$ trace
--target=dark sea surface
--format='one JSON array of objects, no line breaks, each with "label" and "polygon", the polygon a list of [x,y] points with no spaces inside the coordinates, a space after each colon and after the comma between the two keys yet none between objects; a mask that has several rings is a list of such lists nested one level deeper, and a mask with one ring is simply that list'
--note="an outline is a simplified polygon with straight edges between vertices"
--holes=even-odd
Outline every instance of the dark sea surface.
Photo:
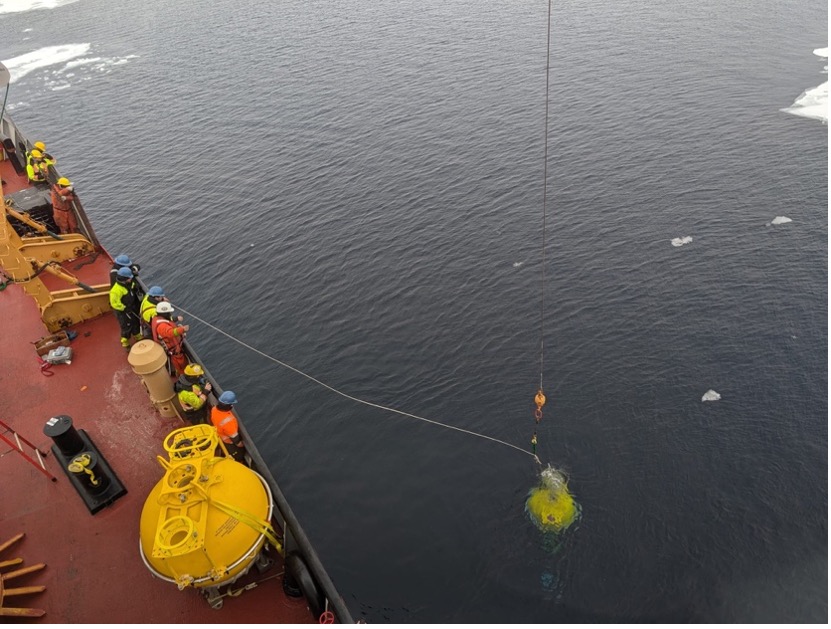
[{"label": "dark sea surface", "polygon": [[[827,3],[810,1],[557,2],[552,13],[547,213],[542,238],[547,6],[544,1],[193,1],[55,0],[42,9],[4,13],[0,1],[1,60],[16,59],[9,105],[18,124],[57,155],[61,172],[72,179],[105,246],[112,254],[127,253],[143,266],[142,274],[190,312],[347,394],[531,449],[532,401],[542,374],[548,400],[538,432],[540,460],[566,470],[583,517],[556,543],[539,533],[523,509],[540,470],[529,455],[504,445],[347,400],[193,322],[190,338],[220,383],[240,396],[238,409],[354,616],[374,623],[495,622],[827,622],[828,130],[824,123],[783,113],[802,92],[825,81],[824,60],[811,52],[827,46]],[[701,402],[710,388],[722,395],[720,402]],[[694,238],[678,248],[672,238]]]}]

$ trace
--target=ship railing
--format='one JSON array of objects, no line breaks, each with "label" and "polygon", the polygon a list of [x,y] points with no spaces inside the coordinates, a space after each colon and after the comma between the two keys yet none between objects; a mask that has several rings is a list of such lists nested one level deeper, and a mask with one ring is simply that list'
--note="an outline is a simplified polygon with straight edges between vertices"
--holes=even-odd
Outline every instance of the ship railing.
[{"label": "ship railing", "polygon": [[[354,621],[346,605],[324,567],[315,550],[268,467],[255,445],[240,416],[236,413],[246,451],[252,462],[251,465],[268,483],[274,497],[276,514],[282,521],[284,557],[288,557],[290,553],[298,552],[303,559],[319,590],[324,598],[327,609],[333,612],[338,622],[353,625]],[[223,392],[190,343],[185,339],[185,350],[190,360],[202,366],[213,389],[212,393],[217,397]]]}]

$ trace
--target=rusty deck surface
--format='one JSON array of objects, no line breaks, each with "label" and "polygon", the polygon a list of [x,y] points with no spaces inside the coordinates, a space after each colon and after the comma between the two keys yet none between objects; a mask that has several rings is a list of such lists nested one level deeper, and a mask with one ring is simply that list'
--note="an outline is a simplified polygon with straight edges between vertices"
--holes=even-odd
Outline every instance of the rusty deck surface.
[{"label": "rusty deck surface", "polygon": [[[141,559],[139,549],[139,516],[147,495],[163,474],[155,456],[165,454],[161,443],[169,432],[184,425],[181,419],[162,418],[153,407],[143,385],[127,363],[127,353],[120,347],[118,325],[112,313],[70,328],[76,333],[71,364],[51,366],[51,376],[43,373],[33,342],[49,334],[39,317],[36,304],[19,285],[10,283],[0,295],[0,420],[47,453],[54,442],[42,432],[47,421],[55,415],[70,415],[76,428],[86,431],[125,487],[128,493],[92,516],[52,453],[45,458],[46,470],[58,480],[54,482],[0,441],[0,544],[22,532],[26,537],[0,555],[0,561],[22,557],[27,565],[45,562],[46,569],[15,579],[14,586],[46,585],[45,592],[17,596],[5,605],[45,609],[45,616],[25,622],[78,623],[306,623],[314,621],[304,598],[288,598],[282,590],[282,560],[276,556],[276,565],[263,575],[252,569],[249,575],[230,587],[233,591],[254,580],[260,584],[238,596],[225,596],[222,609],[212,610],[198,592],[191,589],[180,592],[175,585],[153,577]],[[92,263],[75,268],[83,259],[63,265],[87,284],[109,284],[110,257],[104,252]],[[0,163],[6,193],[21,183],[5,161]],[[64,288],[56,277],[44,278],[51,288]]]}]

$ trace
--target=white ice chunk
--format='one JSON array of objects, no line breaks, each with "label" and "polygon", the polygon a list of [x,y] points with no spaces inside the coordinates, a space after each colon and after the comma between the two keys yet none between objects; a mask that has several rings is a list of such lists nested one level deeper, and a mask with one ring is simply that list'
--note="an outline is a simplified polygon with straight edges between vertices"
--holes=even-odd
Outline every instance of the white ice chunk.
[{"label": "white ice chunk", "polygon": [[[51,9],[78,1],[76,0],[0,0],[0,14],[7,13],[17,13],[40,9]],[[28,28],[23,31],[26,32],[31,31],[31,28]]]},{"label": "white ice chunk", "polygon": [[[791,106],[781,110],[794,115],[820,120],[826,125],[828,118],[828,83],[827,81],[815,87],[810,88],[804,91],[795,101]],[[824,48],[814,49],[813,54],[821,58],[828,59],[828,48]],[[827,74],[827,64],[822,72]]]},{"label": "white ice chunk", "polygon": [[682,238],[673,238],[671,241],[672,246],[679,247],[689,243],[693,241],[693,237],[689,236],[686,236]]},{"label": "white ice chunk", "polygon": [[10,73],[12,81],[18,80],[31,72],[54,65],[67,63],[71,60],[84,55],[88,52],[90,47],[88,43],[44,47],[39,50],[3,61]]},{"label": "white ice chunk", "polygon": [[711,389],[704,394],[702,398],[702,402],[713,401],[717,401],[721,399],[721,395],[715,391]]},{"label": "white ice chunk", "polygon": [[791,222],[793,220],[788,217],[784,216],[777,216],[772,220],[770,224],[775,225],[783,224]]}]

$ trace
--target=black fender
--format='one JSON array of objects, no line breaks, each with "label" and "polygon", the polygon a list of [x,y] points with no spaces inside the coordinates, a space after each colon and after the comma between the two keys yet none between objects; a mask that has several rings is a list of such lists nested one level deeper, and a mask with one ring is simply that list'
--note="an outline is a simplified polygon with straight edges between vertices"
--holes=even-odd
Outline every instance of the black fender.
[{"label": "black fender", "polygon": [[285,563],[289,583],[284,582],[284,589],[289,596],[296,596],[303,595],[306,599],[315,618],[319,618],[325,610],[325,603],[324,598],[305,562],[300,554],[296,552],[291,552],[286,556]]}]

